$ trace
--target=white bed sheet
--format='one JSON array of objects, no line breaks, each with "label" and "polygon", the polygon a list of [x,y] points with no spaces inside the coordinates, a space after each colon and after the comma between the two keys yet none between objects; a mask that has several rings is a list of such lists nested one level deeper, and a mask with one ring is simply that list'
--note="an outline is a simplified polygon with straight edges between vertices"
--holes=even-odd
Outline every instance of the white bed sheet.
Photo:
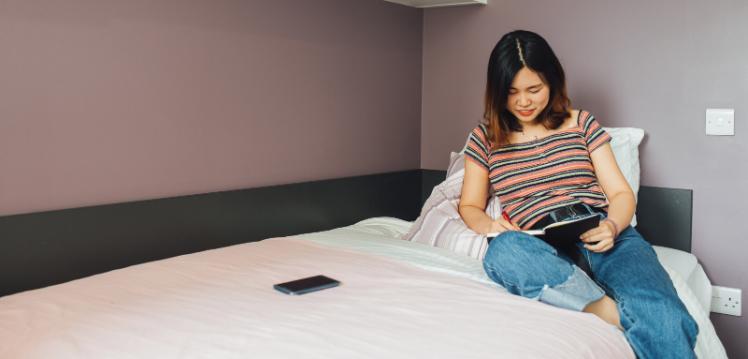
[{"label": "white bed sheet", "polygon": [[667,266],[680,275],[694,294],[703,308],[708,312],[711,310],[711,283],[705,273],[703,268],[698,262],[696,257],[690,253],[670,248],[658,246],[653,246],[658,258],[662,264]]},{"label": "white bed sheet", "polygon": [[[59,285],[0,298],[0,358],[337,358],[634,358],[621,332],[590,314],[559,309],[503,292],[494,284],[480,280],[480,272],[470,270],[475,264],[417,244],[343,227],[336,230],[287,238],[273,239],[192,254],[134,266]],[[272,284],[316,274],[324,274],[342,281],[342,286],[301,296],[288,296],[272,290]]]},{"label": "white bed sheet", "polygon": [[[139,265],[51,287],[0,298],[0,358],[335,358],[495,357],[502,358],[629,358],[634,357],[621,332],[592,315],[564,310],[509,294],[486,277],[479,261],[441,249],[396,239],[408,230],[410,223],[391,218],[375,218],[344,228],[217,249]],[[725,358],[724,350],[697,299],[676,272],[666,266],[679,294],[701,328],[696,350],[700,358]],[[272,284],[315,274],[326,274],[344,282],[340,287],[295,298],[272,291]]]},{"label": "white bed sheet", "polygon": [[[660,262],[679,275],[693,292],[702,308],[709,313],[711,306],[711,283],[697,259],[693,254],[679,250],[660,246],[653,246]],[[414,223],[390,217],[379,217],[362,221],[350,227],[358,231],[385,236],[393,238],[401,238],[409,231],[410,226]],[[364,245],[361,250],[373,250],[368,246]],[[475,271],[479,269],[473,268],[464,268],[462,269]],[[486,276],[478,276],[485,280],[490,281]],[[352,245],[355,241],[347,244]],[[346,245],[344,242],[339,245]],[[457,256],[461,258],[465,256]]]},{"label": "white bed sheet", "polygon": [[[711,284],[703,269],[693,254],[678,250],[659,246],[653,246],[658,258],[672,280],[680,298],[699,325],[700,330],[695,350],[698,358],[727,358],[725,350],[709,318],[711,295]],[[355,231],[394,238],[400,238],[407,233],[412,223],[407,221],[389,217],[378,217],[362,221],[347,228]],[[490,281],[483,271],[480,262],[466,256],[455,254],[440,248],[428,247],[430,252],[438,252],[443,255],[449,255],[451,261],[459,262],[459,265],[453,264],[450,270],[445,270],[444,266],[440,264],[436,270],[443,270],[454,275],[465,276],[482,281]],[[396,258],[402,254],[387,254],[385,250],[374,248],[378,245],[371,242],[361,243],[357,241],[334,240],[329,236],[318,242],[348,247],[367,252],[373,251],[383,255],[390,255]],[[424,258],[400,258],[421,267],[428,268],[433,266],[426,255]]]}]

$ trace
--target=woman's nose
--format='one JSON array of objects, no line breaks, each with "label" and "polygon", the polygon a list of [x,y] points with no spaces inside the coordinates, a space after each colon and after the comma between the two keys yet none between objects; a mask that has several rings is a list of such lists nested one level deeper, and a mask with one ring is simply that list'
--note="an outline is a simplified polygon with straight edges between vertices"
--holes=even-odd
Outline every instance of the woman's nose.
[{"label": "woman's nose", "polygon": [[520,94],[518,97],[518,105],[521,106],[529,106],[531,103],[531,99],[525,94]]}]

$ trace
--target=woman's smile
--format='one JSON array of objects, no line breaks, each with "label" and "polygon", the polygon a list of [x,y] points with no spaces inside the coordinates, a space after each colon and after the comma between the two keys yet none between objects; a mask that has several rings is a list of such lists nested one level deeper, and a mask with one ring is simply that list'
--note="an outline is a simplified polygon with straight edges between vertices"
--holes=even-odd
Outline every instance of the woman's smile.
[{"label": "woman's smile", "polygon": [[535,109],[531,109],[529,110],[517,110],[517,111],[520,115],[524,117],[528,117],[532,115],[535,111]]}]

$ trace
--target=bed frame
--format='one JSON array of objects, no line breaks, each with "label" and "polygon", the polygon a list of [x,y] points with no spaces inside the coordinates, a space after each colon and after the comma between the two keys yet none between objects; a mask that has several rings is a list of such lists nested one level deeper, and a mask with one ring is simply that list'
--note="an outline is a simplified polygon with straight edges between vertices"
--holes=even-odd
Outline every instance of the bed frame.
[{"label": "bed frame", "polygon": [[[0,296],[60,283],[132,265],[179,255],[270,238],[331,229],[352,224],[363,219],[378,216],[390,216],[412,221],[418,216],[421,206],[435,185],[444,179],[445,171],[411,170],[405,171],[284,185],[61,210],[0,217]],[[639,192],[638,215],[640,232],[652,243],[691,252],[692,190],[649,187],[642,187]]]}]

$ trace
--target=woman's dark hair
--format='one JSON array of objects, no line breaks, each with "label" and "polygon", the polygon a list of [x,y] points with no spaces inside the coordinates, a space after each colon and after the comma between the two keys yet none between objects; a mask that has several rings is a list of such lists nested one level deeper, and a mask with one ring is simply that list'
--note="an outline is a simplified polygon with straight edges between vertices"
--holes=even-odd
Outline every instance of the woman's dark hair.
[{"label": "woman's dark hair", "polygon": [[548,129],[557,129],[570,116],[569,109],[571,102],[567,96],[564,71],[558,59],[549,45],[540,35],[529,31],[517,30],[504,35],[495,46],[489,58],[485,98],[485,107],[484,118],[487,123],[488,133],[488,140],[492,142],[492,146],[507,144],[509,131],[522,131],[519,121],[507,108],[507,102],[511,85],[516,75],[524,66],[538,74],[550,89],[548,106],[539,113],[537,120]]}]

